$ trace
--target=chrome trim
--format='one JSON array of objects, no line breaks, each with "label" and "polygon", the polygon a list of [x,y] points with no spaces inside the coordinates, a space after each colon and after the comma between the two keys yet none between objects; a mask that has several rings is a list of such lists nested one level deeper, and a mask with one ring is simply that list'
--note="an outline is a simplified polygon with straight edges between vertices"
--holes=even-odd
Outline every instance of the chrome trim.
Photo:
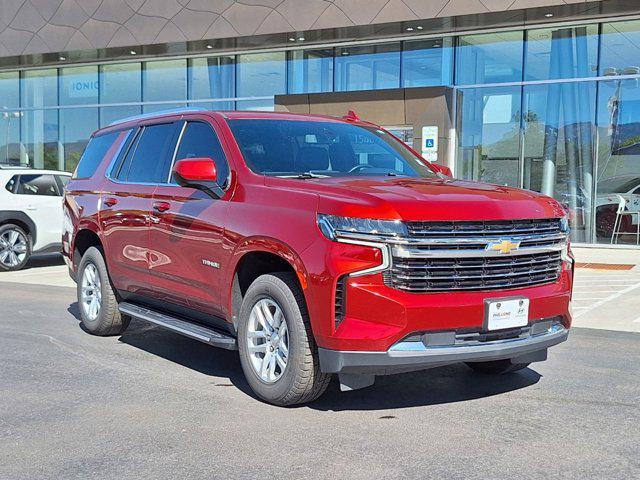
[{"label": "chrome trim", "polygon": [[427,346],[421,341],[400,341],[388,349],[388,353],[395,352],[426,352],[439,350],[464,349],[469,349],[502,345],[518,343],[524,344],[538,341],[545,338],[559,336],[565,333],[568,330],[560,323],[554,323],[546,332],[534,335],[528,333],[527,335],[510,338],[483,342],[470,345],[464,342],[444,345]]},{"label": "chrome trim", "polygon": [[546,246],[522,247],[505,254],[499,251],[487,250],[485,248],[462,250],[451,250],[447,249],[431,250],[424,250],[413,248],[406,248],[403,246],[397,246],[392,249],[393,257],[406,258],[461,258],[484,257],[508,257],[531,254],[546,253],[561,251],[568,246],[566,239],[561,243],[557,243]]},{"label": "chrome trim", "polygon": [[541,241],[549,241],[566,240],[567,236],[562,233],[548,235],[548,234],[505,235],[469,236],[433,238],[415,238],[411,237],[387,236],[355,232],[337,231],[337,235],[342,238],[361,239],[387,243],[395,245],[423,246],[436,245],[475,244],[487,244],[508,239],[514,242]]},{"label": "chrome trim", "polygon": [[381,264],[378,266],[369,268],[355,272],[350,273],[349,276],[356,277],[376,273],[387,270],[391,265],[390,257],[388,247],[384,243],[370,242],[366,241],[337,238],[337,242],[370,247],[379,249],[381,251],[382,259]]},{"label": "chrome trim", "polygon": [[187,127],[188,121],[184,121],[182,126],[174,148],[174,152],[173,152],[169,170],[168,173],[167,184],[171,185],[172,184],[171,180],[174,166],[176,161],[176,156],[185,131]]},{"label": "chrome trim", "polygon": [[[114,154],[104,174],[106,178],[111,179],[112,170],[117,162],[122,151],[130,136],[136,131],[137,127],[132,127],[128,129],[122,129],[124,130],[128,130],[128,132],[122,141],[116,152]],[[91,140],[94,138],[92,136]]]},{"label": "chrome trim", "polygon": [[[533,267],[538,264],[542,264],[563,259],[558,252],[549,252],[551,256],[547,258],[529,258],[522,262],[516,263],[514,264],[511,260],[513,256],[505,256],[505,261],[501,263],[481,264],[473,264],[469,265],[459,264],[430,265],[418,266],[407,265],[402,263],[394,264],[393,267],[397,269],[414,271],[429,270],[449,270],[454,269],[458,270],[490,268],[511,267]],[[528,257],[528,255],[522,255],[522,257]]]}]

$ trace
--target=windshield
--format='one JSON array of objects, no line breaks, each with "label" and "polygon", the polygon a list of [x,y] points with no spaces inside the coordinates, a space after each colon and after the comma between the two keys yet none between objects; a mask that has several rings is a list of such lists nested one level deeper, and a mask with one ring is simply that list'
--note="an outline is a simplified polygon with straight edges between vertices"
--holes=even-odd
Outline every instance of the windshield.
[{"label": "windshield", "polygon": [[381,129],[335,122],[259,119],[229,120],[230,126],[247,164],[251,170],[264,175],[305,178],[319,176],[341,177],[348,176],[381,175],[420,177],[437,177],[437,175],[399,141]]}]

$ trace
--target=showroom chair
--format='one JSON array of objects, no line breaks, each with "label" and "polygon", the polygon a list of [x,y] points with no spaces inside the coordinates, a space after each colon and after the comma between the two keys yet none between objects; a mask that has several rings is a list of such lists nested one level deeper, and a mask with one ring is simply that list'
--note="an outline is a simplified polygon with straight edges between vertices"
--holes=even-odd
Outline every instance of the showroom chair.
[{"label": "showroom chair", "polygon": [[[636,245],[640,244],[640,211],[631,211],[627,210],[627,200],[621,195],[616,195],[619,201],[611,237],[611,244],[618,243],[618,240],[621,235],[636,235]],[[630,216],[631,220],[636,216],[636,232],[620,232],[623,216]]]}]

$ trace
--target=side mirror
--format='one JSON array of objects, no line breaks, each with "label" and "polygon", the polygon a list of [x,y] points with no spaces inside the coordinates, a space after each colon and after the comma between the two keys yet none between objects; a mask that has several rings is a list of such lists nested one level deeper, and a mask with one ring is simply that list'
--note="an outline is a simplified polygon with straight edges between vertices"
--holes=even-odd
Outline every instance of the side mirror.
[{"label": "side mirror", "polygon": [[431,163],[430,165],[432,169],[436,171],[436,172],[446,176],[451,177],[453,176],[450,168],[446,166],[435,163]]},{"label": "side mirror", "polygon": [[223,196],[224,192],[217,182],[217,172],[214,160],[210,158],[189,158],[178,160],[173,167],[173,173],[177,182],[180,186],[193,188],[201,190],[209,194],[214,198],[219,198]]}]

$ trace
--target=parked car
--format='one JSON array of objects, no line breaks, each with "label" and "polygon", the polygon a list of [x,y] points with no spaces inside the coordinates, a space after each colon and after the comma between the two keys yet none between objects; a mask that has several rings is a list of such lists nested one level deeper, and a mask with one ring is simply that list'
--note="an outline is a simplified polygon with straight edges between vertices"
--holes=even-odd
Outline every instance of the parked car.
[{"label": "parked car", "polygon": [[249,385],[259,397],[278,406],[309,402],[323,394],[333,373],[338,375],[343,391],[372,385],[376,376],[463,362],[482,374],[509,373],[546,358],[548,348],[567,339],[571,321],[570,307],[573,272],[565,211],[557,201],[529,191],[457,180],[445,176],[385,130],[352,115],[342,119],[282,113],[184,111],[132,118],[94,133],[65,194],[64,255],[77,286],[82,325],[96,335],[121,334],[134,317],[221,348],[237,349]]},{"label": "parked car", "polygon": [[10,271],[22,269],[33,254],[57,252],[61,252],[62,219],[62,197],[64,188],[71,175],[64,172],[11,167],[0,169],[0,271]]}]

